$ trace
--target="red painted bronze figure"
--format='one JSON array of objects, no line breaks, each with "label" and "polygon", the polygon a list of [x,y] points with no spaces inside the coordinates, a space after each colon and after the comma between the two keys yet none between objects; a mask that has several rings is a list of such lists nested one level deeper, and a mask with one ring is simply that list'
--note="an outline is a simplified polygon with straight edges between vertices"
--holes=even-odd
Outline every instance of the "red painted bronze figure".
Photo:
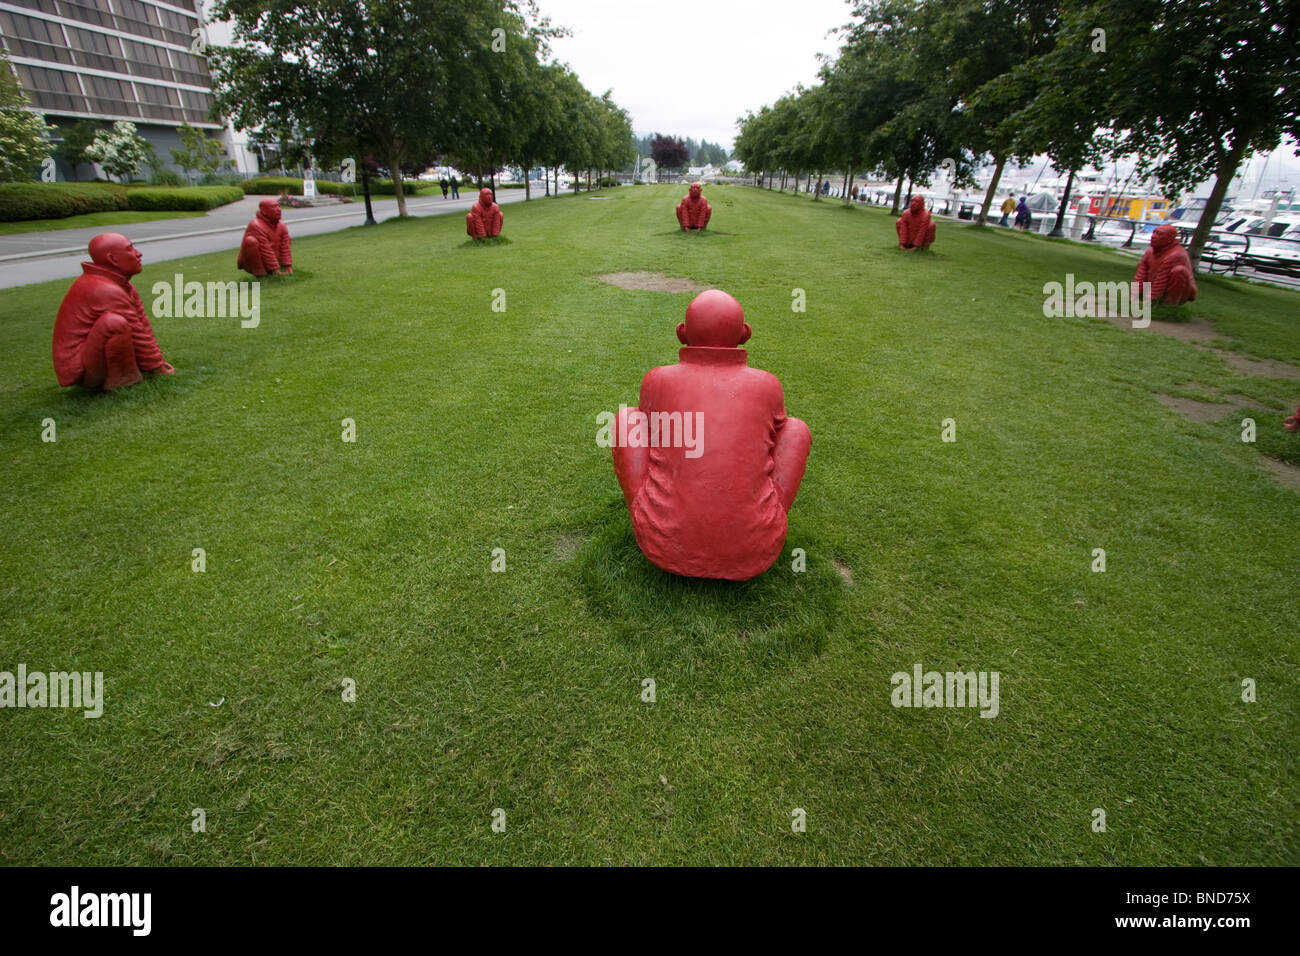
[{"label": "red painted bronze figure", "polygon": [[663,570],[684,576],[745,581],[767,570],[780,555],[787,532],[787,514],[799,490],[812,440],[807,424],[786,414],[780,381],[770,373],[746,366],[747,352],[739,347],[752,335],[739,303],[724,291],[709,290],[694,298],[676,332],[683,345],[678,364],[651,369],[641,384],[639,407],[619,409],[612,438],[614,467],[627,504],[637,543],[648,559]]},{"label": "red painted bronze figure", "polygon": [[257,214],[246,228],[237,259],[237,267],[257,277],[276,274],[288,274],[292,273],[291,242],[287,228],[281,220],[281,209],[277,198],[268,198],[260,201]]},{"label": "red painted bronze figure", "polygon": [[1151,282],[1151,300],[1171,305],[1177,305],[1196,299],[1198,290],[1194,278],[1190,259],[1184,247],[1179,243],[1177,228],[1170,224],[1163,224],[1153,231],[1148,249],[1140,260],[1133,282],[1132,294],[1136,297],[1143,282]]},{"label": "red painted bronze figure", "polygon": [[920,196],[913,196],[907,209],[896,222],[896,227],[900,249],[928,249],[935,239],[936,225],[925,205],[924,198]]},{"label": "red painted bronze figure", "polygon": [[91,390],[110,390],[139,383],[144,372],[174,373],[174,368],[164,360],[138,293],[130,280],[142,270],[142,254],[121,234],[108,233],[95,236],[88,245],[91,262],[82,263],[83,275],[76,279],[66,294],[57,313],[53,335],[53,364],[60,386],[78,385]]},{"label": "red painted bronze figure", "polygon": [[706,228],[711,216],[711,208],[708,202],[702,195],[702,185],[697,182],[690,185],[688,192],[688,196],[683,198],[676,208],[676,214],[681,229],[685,231],[698,231]]},{"label": "red painted bronze figure", "polygon": [[493,201],[492,189],[482,188],[480,192],[478,201],[472,206],[466,217],[468,235],[476,241],[488,237],[495,237],[500,234],[503,223],[503,215],[497,203]]}]

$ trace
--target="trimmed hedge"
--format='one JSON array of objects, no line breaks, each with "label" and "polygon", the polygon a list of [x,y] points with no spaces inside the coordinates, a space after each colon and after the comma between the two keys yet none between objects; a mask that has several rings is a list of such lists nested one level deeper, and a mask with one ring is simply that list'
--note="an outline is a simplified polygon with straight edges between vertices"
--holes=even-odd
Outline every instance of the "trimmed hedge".
[{"label": "trimmed hedge", "polygon": [[[240,184],[245,194],[268,195],[277,195],[282,192],[301,197],[303,180],[295,177],[255,177]],[[347,184],[317,179],[316,184],[318,194],[353,196],[354,192],[357,197],[363,196],[363,187],[359,178],[356,183]],[[424,189],[438,189],[438,183],[412,178],[403,178],[404,195],[411,196]],[[372,196],[395,196],[395,188],[392,180],[375,178],[370,180],[370,192]],[[469,183],[462,183],[462,189]]]},{"label": "trimmed hedge", "polygon": [[[294,177],[258,177],[242,181],[240,187],[245,194],[264,195],[278,195],[282,192],[299,196],[303,194],[303,179]],[[326,180],[315,180],[318,194],[351,194],[351,184],[344,184]]]},{"label": "trimmed hedge", "polygon": [[139,211],[206,211],[230,203],[238,201],[244,197],[244,193],[240,188],[231,186],[197,186],[193,187],[146,187],[134,188],[127,191],[128,208]]},{"label": "trimmed hedge", "polygon": [[129,210],[142,211],[205,211],[242,199],[245,193],[237,187],[221,186],[199,187],[132,186],[103,183],[14,183],[0,185],[0,222],[54,219],[89,213]]},{"label": "trimmed hedge", "polygon": [[80,214],[117,211],[128,209],[127,192],[122,186],[113,184],[21,183],[0,184],[0,221],[6,222],[42,219],[57,219]]}]

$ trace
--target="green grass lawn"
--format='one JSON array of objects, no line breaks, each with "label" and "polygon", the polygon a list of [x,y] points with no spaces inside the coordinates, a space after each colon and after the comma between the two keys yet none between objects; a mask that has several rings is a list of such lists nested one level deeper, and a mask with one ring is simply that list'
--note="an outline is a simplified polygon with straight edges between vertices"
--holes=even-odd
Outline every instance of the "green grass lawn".
[{"label": "green grass lawn", "polygon": [[42,219],[0,223],[0,235],[12,235],[30,232],[62,230],[92,226],[112,226],[167,219],[202,217],[207,214],[200,211],[123,211],[89,213],[57,219]]},{"label": "green grass lawn", "polygon": [[[942,222],[931,254],[900,254],[888,212],[738,188],[713,188],[710,232],[681,234],[672,215],[681,187],[636,187],[505,207],[505,245],[469,246],[461,215],[388,222],[295,242],[295,276],[262,283],[259,328],[230,319],[156,319],[155,330],[178,375],[106,397],[57,388],[50,362],[50,326],[67,281],[5,291],[6,350],[0,356],[0,521],[0,671],[102,670],[106,700],[99,720],[66,710],[0,710],[0,862],[53,864],[666,863],[723,864],[1300,864],[1296,790],[1299,496],[1261,468],[1261,449],[1290,456],[1300,438],[1281,431],[1300,383],[1244,377],[1191,344],[1089,318],[1044,318],[1044,282],[1128,280],[1136,263],[1110,250]],[[613,288],[593,276],[640,269],[690,278],[735,294],[754,328],[749,362],[782,378],[788,410],[810,424],[814,445],[781,560],[746,585],[678,580],[655,570],[636,551],[607,450],[596,445],[597,413],[635,402],[642,374],[677,357],[674,328],[691,296]],[[1228,347],[1296,363],[1298,294],[1208,278],[1187,314],[1212,320]],[[998,671],[1001,711],[893,708],[891,674],[923,669]],[[234,251],[148,266],[136,282],[148,306],[155,280],[238,280]],[[1212,394],[1265,404],[1212,425],[1186,422],[1155,396]],[[1242,414],[1257,418],[1258,444],[1240,442]],[[792,572],[792,548],[806,549],[807,572]],[[56,420],[57,443],[41,442],[43,419]],[[792,833],[793,809],[807,811],[807,833]],[[791,312],[792,289],[806,291],[807,312]],[[1257,703],[1242,702],[1242,679],[1257,682]],[[641,702],[643,678],[655,679],[657,702]],[[1106,573],[1092,573],[1093,548],[1106,550]],[[356,420],[356,443],[341,441],[343,418]],[[956,420],[956,443],[939,440],[945,418]],[[206,549],[206,572],[190,570],[194,548]],[[1106,810],[1106,833],[1092,832],[1094,808]],[[194,809],[206,810],[207,832],[192,832]]]}]

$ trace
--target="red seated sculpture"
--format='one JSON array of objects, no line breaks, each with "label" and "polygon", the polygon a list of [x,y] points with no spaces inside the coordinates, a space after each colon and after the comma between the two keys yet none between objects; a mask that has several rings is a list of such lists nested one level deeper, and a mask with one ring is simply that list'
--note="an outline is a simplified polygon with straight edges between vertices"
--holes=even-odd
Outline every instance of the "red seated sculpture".
[{"label": "red seated sculpture", "polygon": [[125,235],[108,233],[95,236],[88,245],[91,262],[82,263],[83,275],[77,278],[67,292],[56,315],[52,347],[54,368],[60,385],[109,390],[139,383],[143,372],[174,373],[174,368],[164,360],[138,292],[131,283],[131,277],[142,272],[142,255]]},{"label": "red seated sculpture", "polygon": [[503,223],[503,215],[497,203],[493,201],[492,189],[484,188],[480,190],[478,201],[472,206],[467,214],[467,234],[476,241],[488,237],[495,237],[500,234]]},{"label": "red seated sculpture", "polygon": [[936,225],[926,207],[922,196],[913,196],[907,209],[896,222],[896,227],[900,249],[928,249],[935,239]]},{"label": "red seated sculpture", "polygon": [[711,206],[702,194],[702,185],[697,182],[690,185],[688,192],[688,196],[683,198],[676,208],[676,215],[682,230],[687,231],[696,231],[705,229],[711,216]]},{"label": "red seated sculpture", "polygon": [[1149,247],[1140,260],[1133,282],[1132,295],[1137,297],[1142,283],[1151,282],[1151,300],[1171,305],[1178,305],[1196,299],[1198,290],[1194,278],[1190,259],[1184,247],[1179,243],[1177,228],[1169,223],[1156,227],[1152,234]]},{"label": "red seated sculpture", "polygon": [[237,259],[237,267],[257,277],[276,274],[288,274],[292,273],[291,242],[287,228],[281,220],[281,209],[277,198],[268,198],[260,201],[257,214],[246,228]]},{"label": "red seated sculpture", "polygon": [[614,423],[613,460],[638,545],[648,559],[663,570],[684,576],[745,581],[767,570],[780,555],[787,532],[787,516],[803,477],[812,437],[806,423],[786,415],[781,384],[773,374],[746,366],[747,352],[739,347],[752,335],[739,303],[725,292],[710,289],[693,299],[676,333],[683,344],[679,364],[651,369],[641,384],[639,408],[621,408]]}]

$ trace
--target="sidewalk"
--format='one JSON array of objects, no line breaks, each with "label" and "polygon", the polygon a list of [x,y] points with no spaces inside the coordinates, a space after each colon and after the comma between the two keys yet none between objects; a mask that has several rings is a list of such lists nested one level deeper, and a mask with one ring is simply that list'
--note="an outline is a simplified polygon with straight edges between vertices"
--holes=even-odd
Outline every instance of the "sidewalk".
[{"label": "sidewalk", "polygon": [[[106,232],[120,232],[141,248],[146,264],[218,251],[238,249],[246,224],[255,216],[259,200],[269,197],[250,195],[240,201],[211,211],[206,216],[118,225],[23,233],[0,237],[0,289],[81,275],[80,263],[87,260],[86,247],[93,236]],[[283,210],[283,218],[293,239],[362,225],[365,220],[365,204],[359,199],[353,203]],[[440,196],[407,197],[408,214],[419,217],[455,212],[463,215],[477,198],[477,190],[462,188],[460,200],[444,199]],[[397,215],[397,202],[392,197],[371,199],[375,218],[380,222]],[[523,189],[498,189],[497,202],[502,205],[524,200]]]}]

